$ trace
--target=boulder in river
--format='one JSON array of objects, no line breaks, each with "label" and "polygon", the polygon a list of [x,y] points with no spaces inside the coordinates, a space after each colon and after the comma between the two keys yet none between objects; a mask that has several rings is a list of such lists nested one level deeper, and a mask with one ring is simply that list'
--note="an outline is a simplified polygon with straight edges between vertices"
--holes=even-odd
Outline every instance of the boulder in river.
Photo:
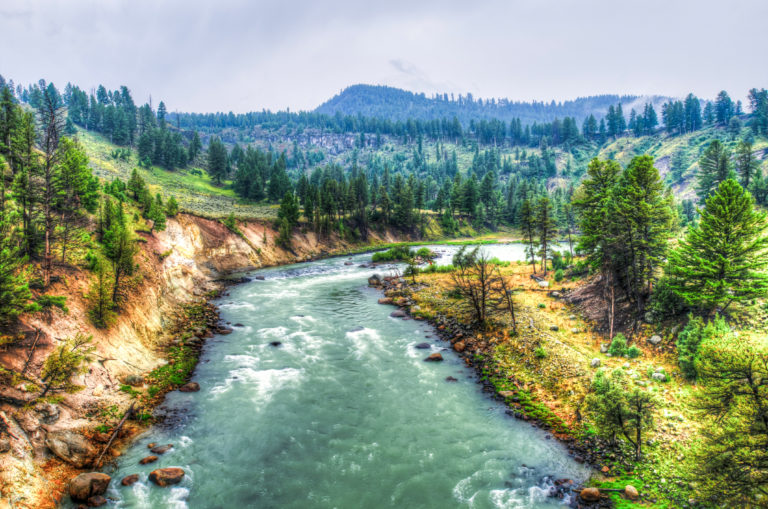
[{"label": "boulder in river", "polygon": [[415,345],[415,348],[418,349],[429,349],[431,346],[431,344],[427,342],[423,342]]},{"label": "boulder in river", "polygon": [[88,499],[87,504],[88,507],[100,507],[106,505],[108,501],[107,500],[106,498],[100,495],[98,495]]},{"label": "boulder in river", "polygon": [[393,304],[393,299],[390,297],[383,297],[377,300],[379,304],[384,304],[389,305]]},{"label": "boulder in river", "polygon": [[268,344],[273,347],[277,347],[281,345],[282,343],[279,341],[273,341]]},{"label": "boulder in river", "polygon": [[155,454],[163,454],[170,450],[172,447],[173,449],[173,444],[168,444],[164,445],[158,446],[151,448],[151,452]]},{"label": "boulder in river", "polygon": [[443,361],[443,358],[441,354],[436,352],[428,356],[425,360],[425,361],[430,362],[438,362]]},{"label": "boulder in river", "polygon": [[139,478],[138,474],[132,474],[125,477],[121,480],[121,485],[126,486],[130,486],[138,482]]},{"label": "boulder in river", "polygon": [[158,457],[154,455],[150,455],[150,456],[145,457],[140,460],[139,463],[143,465],[147,464],[152,463],[158,460]]},{"label": "boulder in river", "polygon": [[180,392],[197,392],[201,389],[200,388],[199,384],[196,382],[189,382],[186,384],[182,385],[179,389]]},{"label": "boulder in river", "polygon": [[402,310],[398,310],[400,309],[396,310],[391,313],[390,314],[391,317],[399,318],[403,318],[407,316],[405,312]]},{"label": "boulder in river", "polygon": [[264,281],[265,279],[266,278],[262,275],[255,275],[257,276],[253,276],[253,280]]},{"label": "boulder in river", "polygon": [[368,282],[369,286],[380,286],[382,283],[380,276],[377,274],[375,274],[368,278]]},{"label": "boulder in river", "polygon": [[58,430],[49,432],[45,441],[45,445],[59,458],[73,465],[78,468],[83,468],[95,458],[97,451],[83,435],[77,432],[69,430]]},{"label": "boulder in river", "polygon": [[85,502],[92,497],[103,495],[106,491],[111,480],[110,476],[106,474],[98,472],[81,473],[69,482],[69,493],[72,500],[80,502]]},{"label": "boulder in river", "polygon": [[452,376],[447,376],[449,377],[446,377],[445,381],[450,382],[457,382],[458,380],[458,379]]},{"label": "boulder in river", "polygon": [[180,483],[186,473],[181,468],[175,467],[168,467],[170,468],[165,468],[153,470],[149,475],[149,480],[159,486],[164,487]]}]

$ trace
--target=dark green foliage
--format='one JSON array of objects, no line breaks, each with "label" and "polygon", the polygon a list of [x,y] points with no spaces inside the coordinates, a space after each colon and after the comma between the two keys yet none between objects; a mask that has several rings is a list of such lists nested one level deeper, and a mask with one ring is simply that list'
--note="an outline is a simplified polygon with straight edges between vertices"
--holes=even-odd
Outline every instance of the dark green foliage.
[{"label": "dark green foliage", "polygon": [[644,433],[653,426],[653,412],[658,404],[657,398],[652,394],[636,387],[631,387],[622,369],[615,369],[609,377],[601,370],[596,374],[592,384],[592,391],[587,397],[586,401],[594,423],[600,435],[615,443],[617,435],[620,435],[630,443],[634,450],[635,461],[641,460]]},{"label": "dark green foliage", "polygon": [[697,191],[701,204],[708,198],[722,182],[730,178],[735,178],[731,165],[730,153],[720,140],[715,139],[709,145],[702,155],[699,161],[700,168],[697,178]]},{"label": "dark green foliage", "polygon": [[372,261],[375,262],[404,261],[408,261],[414,257],[414,252],[407,246],[399,245],[391,248],[386,251],[374,253],[372,256]]},{"label": "dark green foliage", "polygon": [[698,225],[691,226],[686,237],[670,255],[668,269],[671,288],[690,305],[707,312],[717,309],[724,311],[733,303],[768,295],[768,275],[763,271],[768,265],[768,237],[764,234],[768,225],[765,214],[755,210],[753,198],[734,180],[729,179],[720,184],[715,194],[707,199]]},{"label": "dark green foliage", "polygon": [[690,314],[688,323],[684,329],[678,334],[678,338],[676,343],[678,355],[678,363],[685,376],[693,381],[697,376],[697,362],[699,347],[705,341],[710,340],[714,341],[729,333],[730,329],[722,316],[716,316],[713,320],[706,322],[700,317],[696,317]]},{"label": "dark green foliage", "polygon": [[138,247],[135,241],[135,236],[127,223],[122,204],[118,203],[114,209],[113,216],[110,220],[110,226],[105,229],[102,241],[105,257],[111,262],[113,277],[114,275],[111,301],[117,304],[119,298],[124,277],[132,275],[135,269],[134,258],[138,251]]},{"label": "dark green foliage", "polygon": [[562,281],[564,277],[564,273],[562,269],[556,269],[554,276],[554,280],[557,282],[561,282]]},{"label": "dark green foliage", "polygon": [[587,260],[593,268],[600,271],[607,277],[610,284],[623,290],[636,306],[639,314],[643,311],[655,277],[656,269],[664,258],[673,218],[671,191],[662,184],[651,157],[642,156],[634,158],[623,173],[615,162],[594,160],[589,165],[587,176],[574,196],[574,205],[580,213],[581,235],[579,249],[587,255]]},{"label": "dark green foliage", "polygon": [[631,345],[626,351],[626,357],[633,359],[637,358],[642,355],[642,353],[640,349],[635,345]]},{"label": "dark green foliage", "polygon": [[696,366],[701,386],[696,402],[702,418],[701,435],[702,440],[696,450],[695,471],[702,495],[717,501],[717,505],[732,507],[763,507],[768,488],[768,361],[768,350],[761,338],[757,341],[748,341],[729,333],[704,340],[700,346]]},{"label": "dark green foliage", "polygon": [[627,340],[623,334],[619,333],[613,339],[609,347],[608,352],[610,354],[614,357],[622,357],[626,355],[627,351]]},{"label": "dark green foliage", "polygon": [[7,326],[13,323],[25,308],[30,297],[30,293],[28,285],[29,275],[25,267],[26,259],[17,246],[11,229],[6,221],[0,221],[0,228],[2,235],[0,239],[0,324]]},{"label": "dark green foliage", "polygon": [[539,200],[536,207],[536,216],[535,220],[539,243],[541,258],[541,266],[545,276],[547,273],[547,259],[550,252],[549,248],[557,239],[557,225],[555,221],[554,214],[550,199],[546,196],[542,196]]},{"label": "dark green foliage", "polygon": [[207,170],[209,174],[216,183],[220,185],[223,180],[227,177],[229,170],[228,155],[225,146],[218,137],[213,137],[209,143],[208,154],[208,165]]},{"label": "dark green foliage", "polygon": [[54,307],[61,309],[65,314],[69,311],[66,305],[67,296],[59,296],[49,295],[45,294],[47,295],[42,295],[35,300],[35,304],[40,307],[41,310],[48,310]]},{"label": "dark green foliage", "polygon": [[179,206],[177,201],[174,196],[171,196],[166,204],[166,209],[165,211],[168,216],[174,217],[178,214],[179,210]]},{"label": "dark green foliage", "polygon": [[44,363],[41,373],[41,378],[45,385],[40,397],[44,397],[50,390],[69,389],[75,388],[70,382],[72,376],[86,372],[91,361],[91,354],[96,348],[88,346],[91,341],[92,337],[79,334],[75,337],[66,340],[49,354]]},{"label": "dark green foliage", "polygon": [[665,275],[658,280],[655,286],[649,303],[648,310],[651,314],[653,320],[657,322],[666,319],[680,316],[688,307],[684,299],[679,296],[674,290],[670,284],[670,277]]}]

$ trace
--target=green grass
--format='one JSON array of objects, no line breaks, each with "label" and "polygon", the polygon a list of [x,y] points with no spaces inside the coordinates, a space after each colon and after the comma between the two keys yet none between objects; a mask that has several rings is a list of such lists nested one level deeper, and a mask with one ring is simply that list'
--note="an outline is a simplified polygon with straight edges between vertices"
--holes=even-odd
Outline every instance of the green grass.
[{"label": "green grass", "polygon": [[159,167],[139,168],[135,151],[128,159],[113,158],[111,154],[116,147],[101,135],[83,130],[78,130],[77,139],[83,144],[89,157],[91,167],[95,175],[105,180],[117,178],[127,181],[133,169],[137,168],[139,173],[148,183],[152,193],[161,193],[166,200],[171,196],[175,196],[180,206],[180,210],[204,217],[220,219],[232,213],[238,219],[264,218],[271,219],[276,217],[276,206],[249,203],[239,198],[231,188],[231,182],[225,181],[220,187],[214,183],[204,170],[196,169],[184,169],[169,171]]}]

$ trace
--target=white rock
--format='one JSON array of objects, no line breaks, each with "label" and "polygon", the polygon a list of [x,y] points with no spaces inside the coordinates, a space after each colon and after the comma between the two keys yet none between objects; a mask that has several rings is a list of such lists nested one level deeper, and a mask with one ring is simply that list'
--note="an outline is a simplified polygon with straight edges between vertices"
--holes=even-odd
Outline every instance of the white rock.
[{"label": "white rock", "polygon": [[596,368],[601,366],[601,360],[598,358],[593,358],[590,363],[591,367]]},{"label": "white rock", "polygon": [[657,335],[653,335],[648,341],[653,345],[658,345],[662,340],[661,336]]}]

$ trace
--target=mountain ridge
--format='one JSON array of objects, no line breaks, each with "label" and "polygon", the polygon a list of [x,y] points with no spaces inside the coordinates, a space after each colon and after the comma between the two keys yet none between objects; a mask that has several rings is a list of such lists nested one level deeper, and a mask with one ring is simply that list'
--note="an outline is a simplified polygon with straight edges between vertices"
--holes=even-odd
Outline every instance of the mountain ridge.
[{"label": "mountain ridge", "polygon": [[465,125],[473,121],[494,119],[508,121],[519,118],[523,124],[546,122],[569,116],[580,121],[592,114],[599,118],[604,116],[608,106],[623,103],[626,114],[633,108],[639,111],[647,101],[658,107],[671,97],[662,96],[603,94],[562,101],[514,101],[506,98],[476,99],[471,95],[436,94],[429,98],[425,93],[419,93],[384,85],[355,84],[347,87],[317,107],[313,112],[331,115],[337,114],[384,118],[395,121],[404,121],[408,119],[427,120],[456,117]]}]

